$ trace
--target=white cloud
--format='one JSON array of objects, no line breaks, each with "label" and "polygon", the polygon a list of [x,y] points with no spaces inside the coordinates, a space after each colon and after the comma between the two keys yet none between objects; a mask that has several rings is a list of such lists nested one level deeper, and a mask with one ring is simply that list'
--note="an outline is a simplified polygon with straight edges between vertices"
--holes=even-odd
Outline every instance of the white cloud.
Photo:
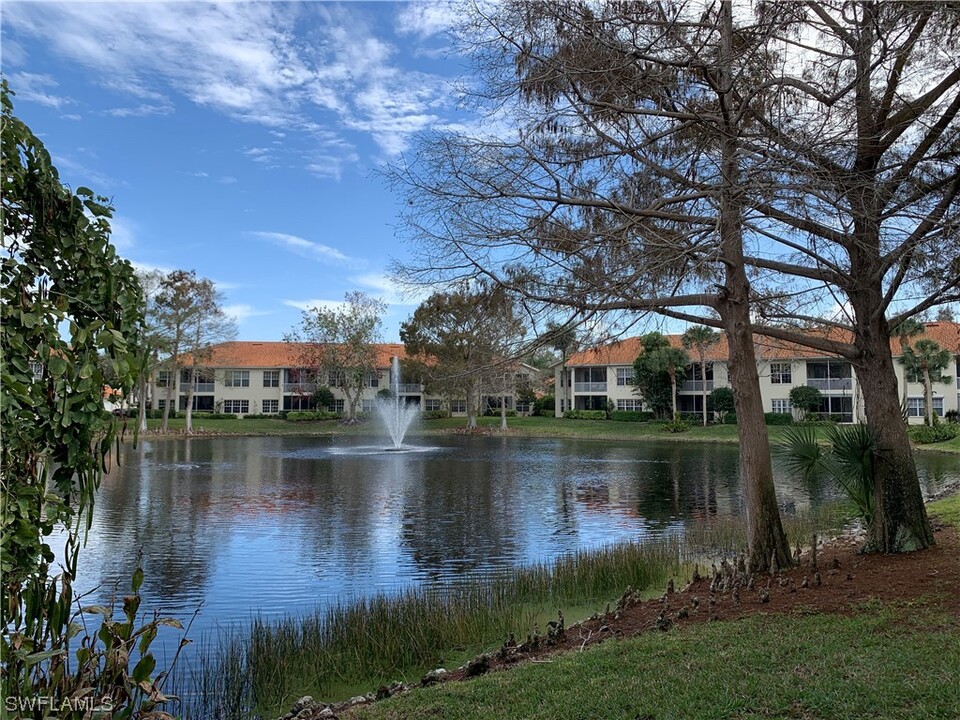
[{"label": "white cloud", "polygon": [[111,231],[110,239],[115,248],[122,254],[128,251],[136,245],[137,224],[130,219],[123,216],[116,215],[110,219]]},{"label": "white cloud", "polygon": [[222,176],[218,179],[218,183],[226,185],[233,184],[239,182],[237,178],[233,176]]},{"label": "white cloud", "polygon": [[82,120],[81,114],[71,113],[60,115],[64,119],[74,121],[78,121]]},{"label": "white cloud", "polygon": [[156,272],[166,274],[173,272],[174,268],[168,266],[156,265],[149,263],[141,262],[133,260],[130,260],[132,266],[137,273],[146,274]]},{"label": "white cloud", "polygon": [[[232,2],[218,4],[185,2],[156,3],[136,2],[90,3],[6,3],[3,23],[19,36],[41,38],[50,51],[65,57],[104,80],[103,86],[137,101],[104,111],[123,118],[172,111],[174,94],[238,120],[263,125],[281,138],[293,132],[316,144],[315,157],[304,155],[310,172],[322,177],[339,177],[343,167],[360,161],[352,145],[342,140],[342,128],[370,134],[386,155],[394,156],[405,148],[412,133],[438,123],[457,103],[446,81],[434,75],[409,71],[394,46],[381,38],[366,19],[371,11],[366,5],[316,3]],[[449,21],[449,6],[411,3],[400,11],[399,30],[423,36],[437,32]],[[47,92],[36,92],[35,100],[51,104],[68,102]],[[303,147],[279,150],[303,156]]]},{"label": "white cloud", "polygon": [[408,290],[400,286],[387,275],[374,273],[368,273],[360,275],[349,277],[350,282],[354,283],[364,289],[375,291],[378,297],[391,305],[415,306],[423,301],[430,294],[421,289]]},{"label": "white cloud", "polygon": [[263,239],[286,248],[299,255],[315,260],[328,263],[341,264],[351,266],[359,266],[366,264],[361,260],[349,257],[335,248],[305,239],[298,236],[283,233],[255,231],[248,234],[258,238]]},{"label": "white cloud", "polygon": [[398,34],[405,35],[414,35],[421,39],[444,33],[453,28],[462,19],[462,15],[452,2],[411,2],[402,4],[397,14],[396,27]]},{"label": "white cloud", "polygon": [[317,308],[329,310],[341,310],[348,304],[344,301],[316,299],[304,300],[288,300],[283,300],[284,305],[304,311],[311,311]]},{"label": "white cloud", "polygon": [[48,75],[25,72],[19,72],[10,75],[10,87],[16,94],[16,98],[27,101],[31,101],[51,108],[58,109],[73,102],[69,97],[51,94],[48,90],[58,87],[59,83],[52,77]]},{"label": "white cloud", "polygon": [[251,317],[264,316],[272,313],[269,311],[262,311],[256,310],[251,306],[247,304],[235,304],[222,307],[224,314],[233,319],[239,324]]}]

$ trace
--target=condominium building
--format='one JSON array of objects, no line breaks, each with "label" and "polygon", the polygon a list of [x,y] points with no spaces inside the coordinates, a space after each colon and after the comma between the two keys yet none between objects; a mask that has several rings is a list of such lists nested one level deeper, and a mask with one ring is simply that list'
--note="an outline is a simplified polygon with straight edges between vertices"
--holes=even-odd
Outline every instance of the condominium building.
[{"label": "condominium building", "polygon": [[[789,397],[790,390],[799,384],[817,388],[823,395],[820,412],[838,416],[845,422],[861,422],[864,418],[862,395],[855,371],[848,361],[797,345],[757,335],[755,345],[763,406],[767,412],[786,413],[793,412]],[[636,394],[633,383],[633,363],[643,351],[641,337],[632,337],[576,353],[553,366],[557,417],[571,409],[605,409],[610,401],[617,410],[644,410],[642,399]],[[694,361],[686,370],[685,378],[678,386],[678,409],[682,412],[702,412],[704,386],[708,394],[716,387],[728,386],[728,350],[723,337],[707,350],[702,368],[695,352],[687,352]],[[924,334],[910,339],[911,344],[924,337],[933,340],[952,354],[951,367],[943,372],[951,376],[950,384],[935,383],[933,387],[933,411],[942,417],[947,411],[960,409],[960,324],[951,322],[926,323]],[[906,410],[910,422],[922,422],[925,415],[924,388],[921,382],[906,382],[904,367],[898,360],[903,351],[899,339],[891,338],[891,345],[899,384],[890,390],[902,398],[906,383]],[[672,347],[682,348],[681,335],[668,335]]]},{"label": "condominium building", "polygon": [[[316,409],[314,395],[319,386],[328,386],[334,395],[333,412],[344,412],[346,400],[335,373],[319,378],[315,370],[302,367],[303,347],[297,343],[238,341],[213,345],[205,355],[202,367],[194,379],[192,370],[188,369],[175,373],[161,370],[154,375],[150,394],[153,408],[162,410],[170,396],[178,410],[186,410],[188,385],[193,382],[193,410],[201,412],[221,412],[239,415],[256,414],[276,414],[282,411],[304,411]],[[373,411],[377,393],[391,386],[391,364],[394,357],[402,360],[406,357],[404,345],[387,343],[376,345],[376,371],[367,373],[358,410],[365,412]],[[415,382],[404,382],[401,376],[397,392],[405,402],[415,404],[423,411],[449,409],[453,415],[465,415],[467,409],[466,398],[443,398],[425,393],[423,385]],[[530,409],[507,393],[507,407],[522,413]],[[524,366],[517,371],[523,373],[532,370]]]}]

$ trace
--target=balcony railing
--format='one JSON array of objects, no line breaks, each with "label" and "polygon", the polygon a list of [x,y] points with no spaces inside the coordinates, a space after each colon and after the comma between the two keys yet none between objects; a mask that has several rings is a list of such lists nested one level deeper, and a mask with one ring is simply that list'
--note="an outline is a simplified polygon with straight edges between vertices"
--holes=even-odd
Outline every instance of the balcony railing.
[{"label": "balcony railing", "polygon": [[852,378],[808,378],[806,384],[817,389],[822,391],[843,390],[850,390],[852,387]]},{"label": "balcony railing", "polygon": [[398,383],[398,393],[422,393],[422,385],[418,383]]},{"label": "balcony railing", "polygon": [[[704,389],[704,381],[700,380],[687,380],[689,381],[684,381],[680,387],[680,391],[685,392],[702,392]],[[712,391],[714,388],[714,381],[712,380],[705,381],[707,391]]]},{"label": "balcony railing", "polygon": [[[192,384],[192,392],[197,393],[213,393],[215,390],[215,382],[197,382]],[[191,384],[186,382],[181,382],[180,387],[180,392],[185,393],[191,390]]]},{"label": "balcony railing", "polygon": [[283,383],[283,393],[312,394],[317,390],[317,383],[302,382],[300,383]]},{"label": "balcony railing", "polygon": [[574,392],[579,393],[591,393],[606,392],[608,383],[604,382],[576,382],[574,385]]}]

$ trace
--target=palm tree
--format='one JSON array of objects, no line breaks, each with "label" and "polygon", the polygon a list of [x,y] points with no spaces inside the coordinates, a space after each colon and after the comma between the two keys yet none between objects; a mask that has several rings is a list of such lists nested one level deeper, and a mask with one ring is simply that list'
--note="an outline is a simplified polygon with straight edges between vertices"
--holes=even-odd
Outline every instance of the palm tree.
[{"label": "palm tree", "polygon": [[[910,340],[924,333],[925,327],[923,323],[915,318],[909,318],[899,323],[890,333],[900,341],[901,355],[910,347]],[[902,402],[903,412],[907,413],[908,391],[908,370],[905,364],[904,371]]]},{"label": "palm tree", "polygon": [[952,378],[942,373],[949,365],[952,358],[951,353],[929,338],[917,341],[914,347],[906,347],[899,361],[905,366],[905,372],[907,379],[913,382],[922,381],[924,385],[924,394],[927,425],[933,425],[932,383],[936,382],[946,384],[952,382]]},{"label": "palm tree", "polygon": [[705,373],[706,351],[720,339],[720,333],[706,326],[699,325],[688,328],[683,334],[681,339],[684,347],[688,350],[695,350],[698,354],[702,386],[702,408],[703,426],[707,426],[707,391]]},{"label": "palm tree", "polygon": [[650,354],[649,363],[660,372],[664,372],[669,376],[672,390],[672,410],[674,419],[678,417],[677,396],[677,379],[678,373],[682,373],[690,361],[687,353],[681,349],[667,346],[655,349]]}]

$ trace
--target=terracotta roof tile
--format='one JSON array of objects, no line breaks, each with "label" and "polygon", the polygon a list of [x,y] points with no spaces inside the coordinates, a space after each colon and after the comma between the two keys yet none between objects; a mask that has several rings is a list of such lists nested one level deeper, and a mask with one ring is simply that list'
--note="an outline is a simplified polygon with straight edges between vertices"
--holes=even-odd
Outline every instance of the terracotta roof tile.
[{"label": "terracotta roof tile", "polygon": [[[234,341],[219,344],[212,347],[209,359],[204,362],[204,366],[218,368],[298,368],[303,345],[297,343],[246,341]],[[389,368],[393,355],[403,359],[405,355],[404,345],[397,343],[377,344],[378,356],[378,367]]]},{"label": "terracotta roof tile", "polygon": [[[605,345],[572,354],[567,359],[566,366],[595,365],[630,365],[642,351],[641,337],[630,337]],[[755,336],[755,350],[759,360],[795,359],[827,357],[825,352],[763,336]],[[928,338],[954,353],[960,354],[960,323],[950,322],[925,323],[926,333],[910,340],[913,344],[919,339]],[[728,358],[727,338],[722,338],[707,350],[706,359],[713,361],[722,361]],[[848,342],[849,333],[836,330],[829,330],[819,333],[828,338]],[[898,338],[891,338],[891,349],[895,357],[903,352]],[[681,335],[666,335],[672,347],[682,348]]]}]

